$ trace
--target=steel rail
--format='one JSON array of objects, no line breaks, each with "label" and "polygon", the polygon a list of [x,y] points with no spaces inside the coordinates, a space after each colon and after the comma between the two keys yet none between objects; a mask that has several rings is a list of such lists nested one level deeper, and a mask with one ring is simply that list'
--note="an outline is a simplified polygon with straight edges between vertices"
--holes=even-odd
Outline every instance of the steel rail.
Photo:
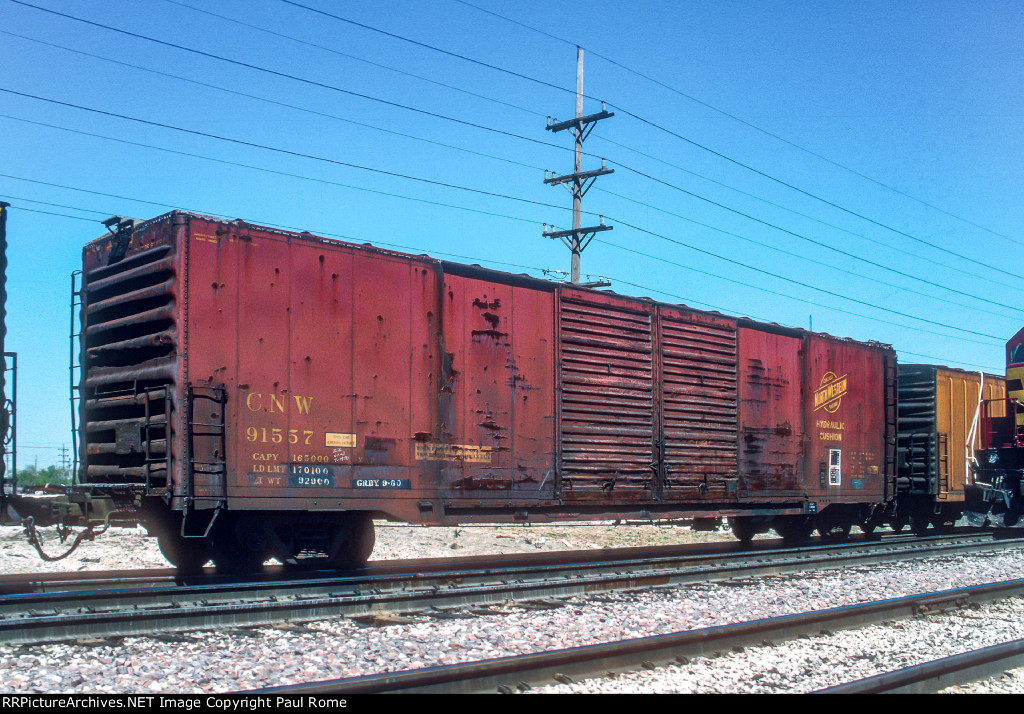
[{"label": "steel rail", "polygon": [[433,572],[409,572],[339,576],[315,579],[201,584],[169,587],[127,588],[120,584],[109,589],[71,592],[18,593],[0,596],[0,642],[17,643],[146,634],[158,632],[265,625],[283,621],[305,621],[341,616],[354,617],[417,610],[426,611],[565,597],[591,593],[811,571],[817,569],[981,551],[1021,546],[1022,541],[962,537],[836,546],[700,556],[664,555],[664,550],[646,551],[646,558],[634,554],[591,561],[570,558],[570,562],[461,569],[436,560]]},{"label": "steel rail", "polygon": [[1024,666],[1024,640],[1019,639],[885,673],[816,691],[816,694],[916,693],[935,693],[948,687],[977,681],[997,675],[1008,669]]},{"label": "steel rail", "polygon": [[120,571],[98,571],[4,574],[0,576],[0,596],[18,593],[23,594],[49,592],[67,592],[77,590],[87,590],[110,589],[120,586],[134,588],[172,586],[181,581],[175,568],[151,568]]},{"label": "steel rail", "polygon": [[890,620],[962,608],[975,604],[1024,595],[1024,579],[897,598],[820,611],[595,645],[453,665],[409,670],[255,690],[261,693],[321,694],[410,693],[511,693],[549,684],[564,683],[621,672],[684,663],[695,657],[715,656],[734,648],[744,648],[825,631],[856,628]]},{"label": "steel rail", "polygon": [[[883,550],[891,548],[892,559],[901,559],[906,548],[912,553],[927,550],[933,554],[962,552],[973,544],[983,550],[993,547],[991,531],[932,536],[924,538],[893,534],[877,539],[832,543],[806,544],[802,547],[785,546],[782,540],[756,541],[753,547],[742,548],[739,543],[710,543],[621,548],[578,551],[553,551],[445,558],[428,558],[371,562],[357,573],[362,577],[445,576],[456,570],[464,574],[498,568],[509,569],[517,567],[538,570],[548,565],[554,573],[560,568],[595,569],[614,563],[638,570],[643,563],[652,568],[703,562],[719,568],[731,561],[753,561],[757,559],[786,561],[805,552],[815,559],[833,553],[850,560],[859,549],[869,558],[886,559]],[[191,586],[236,584],[333,578],[344,574],[339,571],[310,568],[291,569],[278,565],[269,565],[260,573],[247,577],[221,576],[208,567],[203,573],[181,576],[172,567],[121,571],[106,571],[0,574],[0,597],[13,594],[86,592],[164,587],[180,588]],[[1024,537],[999,539],[1003,547],[1024,546]]]}]

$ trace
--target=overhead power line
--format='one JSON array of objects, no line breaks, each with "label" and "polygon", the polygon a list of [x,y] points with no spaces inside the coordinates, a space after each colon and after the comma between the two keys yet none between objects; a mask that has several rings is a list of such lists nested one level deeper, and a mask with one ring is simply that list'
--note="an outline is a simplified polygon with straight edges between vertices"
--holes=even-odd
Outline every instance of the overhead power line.
[{"label": "overhead power line", "polygon": [[1004,339],[999,336],[951,326],[943,322],[915,316],[896,310],[880,306],[855,298],[822,288],[760,268],[713,252],[641,227],[629,223],[613,216],[606,216],[610,220],[614,220],[619,224],[649,235],[655,236],[698,252],[762,274],[767,275],[818,292],[900,316],[926,323],[940,326],[966,333],[998,340]]},{"label": "overhead power line", "polygon": [[[529,165],[516,161],[399,132],[310,109],[286,103],[164,72],[25,36],[0,30],[2,33],[93,58],[179,80],[267,103],[330,118],[364,127],[437,145],[525,167]],[[322,50],[431,83],[519,109],[541,117],[541,113],[474,92],[385,65],[291,36],[190,5],[179,0],[164,0],[169,3],[190,9],[235,24]],[[712,182],[716,184],[808,219],[872,242],[935,264],[980,278],[969,271],[943,264],[923,256],[917,256],[896,246],[889,246],[881,242],[825,222],[768,200],[740,190],[665,161],[618,142],[599,137],[613,144]],[[511,22],[515,21],[480,8],[475,8],[496,15]],[[1005,283],[991,281],[1008,287]]]},{"label": "overhead power line", "polygon": [[[681,263],[666,258],[623,246],[604,239],[595,239],[600,243],[619,250],[637,255],[656,261],[665,263],[687,271],[696,273],[737,285],[798,302],[805,302],[805,298],[800,298],[778,291],[718,275]],[[943,333],[924,328],[911,326],[877,317],[868,316],[862,313],[829,305],[825,307],[836,312],[914,331],[944,337],[953,337],[947,333]],[[959,341],[994,347],[993,343],[989,341],[983,341],[962,337],[954,337]],[[756,318],[766,320],[766,318]]]},{"label": "overhead power line", "polygon": [[567,209],[557,205],[437,180],[400,173],[306,153],[191,129],[85,106],[0,87],[1,92],[110,117],[188,134],[282,154],[379,174],[414,181],[445,188],[453,189],[550,208]]},{"label": "overhead power line", "polygon": [[[222,139],[245,145],[266,149],[279,151],[301,157],[330,161],[330,162],[350,167],[374,171],[402,178],[417,180],[425,180],[420,177],[415,177],[404,174],[377,169],[344,162],[340,162],[322,157],[316,157],[312,155],[291,151],[278,149],[274,147],[243,141],[192,130],[184,130],[197,135],[207,136],[211,138]],[[550,204],[545,204],[541,202],[527,200],[505,194],[501,194],[474,189],[468,187],[464,187],[453,184],[426,179],[427,182],[449,188],[457,188],[465,190],[469,190],[480,193],[515,200],[525,201],[537,205],[550,206]],[[122,115],[101,111],[101,113],[122,118],[126,118],[138,121],[145,121]],[[165,128],[172,128],[181,130],[181,128],[154,122],[147,122]],[[60,102],[67,106],[71,106],[79,108],[84,108],[79,105],[74,105]],[[40,99],[34,95],[29,95],[21,93],[24,96],[31,96]],[[19,4],[29,4],[19,2]],[[19,0],[11,0],[17,2]]]},{"label": "overhead power line", "polygon": [[[299,106],[212,84],[118,60],[79,50],[15,33],[0,30],[0,33],[4,34],[76,54],[154,74],[227,93],[286,108],[355,125],[390,134],[404,137],[438,146],[520,166],[540,171],[540,167],[534,166],[510,159],[452,145],[441,142],[396,131],[320,111]],[[779,208],[805,217],[831,227],[859,237],[863,239],[910,255],[915,255],[908,251],[904,251],[896,246],[890,246],[880,241],[834,226],[792,210],[778,204],[742,191],[705,177],[701,176],[703,178],[757,200],[764,201]],[[649,204],[625,197],[619,196],[625,200],[629,200],[687,221],[745,240],[751,239],[698,222],[675,213]],[[652,176],[644,172],[640,172],[622,163],[613,161],[628,170],[699,199],[706,200],[703,196],[680,188],[675,185]],[[786,251],[775,246],[765,246],[770,249],[823,265],[827,265],[803,256]],[[889,283],[865,276],[859,277],[893,287],[897,287]],[[925,282],[947,290],[951,290],[947,285],[925,280]],[[945,265],[924,256],[913,256],[938,265]],[[814,240],[810,241],[831,250],[837,250],[833,247]],[[898,270],[901,275],[905,275],[916,281],[921,279]],[[954,268],[954,269],[979,278],[981,277],[967,271]],[[918,294],[924,294],[905,287],[898,287],[897,289],[909,290]],[[1009,285],[992,279],[991,282],[1009,287]],[[962,307],[968,307],[961,303],[943,300]],[[610,142],[632,151],[636,150],[614,142]],[[716,205],[730,211],[734,210],[712,201]],[[992,314],[998,314],[978,308],[969,308]],[[834,269],[849,273],[849,272],[835,266],[827,266]],[[699,176],[681,167],[673,166],[678,169]],[[972,294],[960,293],[973,298],[977,298]],[[807,240],[811,240],[794,233],[792,234]],[[853,259],[865,260],[854,255]],[[843,251],[839,251],[844,255],[851,255]],[[175,0],[165,0],[177,4]],[[877,265],[873,261],[867,261],[873,265]],[[638,152],[650,158],[655,158],[645,154]],[[887,270],[893,270],[884,266],[881,266]],[[747,216],[743,212],[738,215]],[[607,192],[613,195],[618,195],[611,192]],[[753,241],[761,245],[765,244]],[[249,27],[247,23],[242,23]]]},{"label": "overhead power line", "polygon": [[773,245],[730,231],[725,230],[709,224],[698,221],[649,203],[618,194],[604,189],[598,189],[603,192],[621,199],[673,217],[700,227],[750,243],[787,256],[845,274],[855,278],[898,290],[904,291],[948,304],[1016,321],[1020,318],[939,297],[904,286],[899,286],[892,283],[815,259],[808,256]]},{"label": "overhead power line", "polygon": [[1,29],[1,34],[120,66],[179,81],[267,104],[276,106],[369,129],[376,131],[417,141],[534,170],[540,172],[543,168],[512,159],[483,152],[355,120],[319,110],[288,103],[171,73],[115,59]]},{"label": "overhead power line", "polygon": [[[607,106],[617,110],[639,122],[665,133],[746,170],[845,213],[934,249],[954,255],[962,260],[984,267],[1002,274],[1002,269],[935,244],[893,227],[803,189],[793,184],[701,144],[613,102],[588,95],[583,96],[594,101],[606,101]],[[564,92],[573,91],[549,82],[435,46],[393,33],[291,0],[279,0],[280,2],[424,48],[483,67]],[[1024,276],[1014,276],[1023,281]],[[23,0],[11,0],[19,3]]]},{"label": "overhead power line", "polygon": [[363,29],[454,58],[461,60],[520,79],[544,86],[562,92],[575,94],[575,90],[520,73],[513,70],[472,58],[466,55],[447,50],[437,46],[422,42],[335,14],[291,0],[278,0],[286,4]]},{"label": "overhead power line", "polygon": [[[720,276],[657,256],[598,239],[602,243],[614,248],[693,272],[789,299],[803,302],[803,299],[769,289]],[[605,276],[619,283],[651,293],[661,294],[681,300],[687,305],[700,305],[732,315],[745,314],[752,319],[769,322],[768,318],[752,315],[742,310],[726,308],[689,297],[611,276]],[[34,181],[33,182],[101,196],[110,196],[125,200],[155,205],[218,217],[230,218],[213,212],[178,207],[137,198],[115,195],[86,189]],[[517,268],[547,274],[549,270],[533,266],[435,250],[430,252],[436,256],[447,256],[459,259]],[[923,328],[905,325],[828,305],[827,309],[885,324],[889,324],[916,332],[948,337],[950,336]],[[28,208],[19,207],[18,211],[55,216],[94,223],[96,219]],[[314,234],[355,243],[366,243],[366,239],[317,229],[312,229]],[[373,245],[406,251],[418,254],[423,252],[422,247],[377,241],[373,241]],[[308,231],[308,227],[302,228],[256,219],[255,223],[285,230]],[[74,210],[94,213],[98,215],[108,215],[113,212],[56,204],[49,204]],[[996,345],[958,336],[959,341],[992,346]],[[47,203],[7,195],[8,198],[36,203]],[[929,357],[947,363],[953,362],[968,364],[960,361]],[[32,180],[13,177],[19,180]]]},{"label": "overhead power line", "polygon": [[[693,146],[769,180],[845,213],[934,249],[947,253],[974,264],[1005,274],[1005,270],[927,241],[911,234],[883,223],[798,187],[792,184],[701,144],[659,124],[639,116],[608,101],[608,105],[644,124],[650,126]],[[1023,281],[1024,276],[1015,276]]]},{"label": "overhead power line", "polygon": [[381,98],[310,79],[230,58],[126,30],[18,0],[7,0],[10,2],[85,24],[175,49],[281,78],[332,91],[451,122],[564,151],[570,150],[565,147],[499,129]]},{"label": "overhead power line", "polygon": [[[25,96],[79,109],[153,125],[173,130],[196,134],[229,142],[274,151],[282,151],[287,154],[336,163],[346,166],[356,166],[347,163],[275,148],[211,134],[196,131],[113,113],[17,92],[0,87],[0,92],[6,92],[21,96]],[[789,282],[864,305],[912,319],[934,324],[943,324],[924,318],[920,318],[904,313],[879,306],[847,296],[841,296],[836,293],[760,269],[749,266],[741,262],[690,245],[655,232],[651,231],[623,222],[623,224],[645,233],[649,234],[746,268],[755,270]],[[547,207],[558,207],[554,205],[466,187],[457,186],[435,181],[377,169],[368,169],[374,171],[379,171],[388,175],[461,189]],[[948,326],[952,330],[999,339],[994,336],[965,329]]]},{"label": "overhead power line", "polygon": [[942,208],[883,182],[851,167],[821,154],[696,97],[634,68],[619,62],[586,46],[558,36],[497,12],[481,7],[466,0],[455,0],[455,2],[570,46],[580,46],[597,57],[627,72],[643,79],[714,112],[737,122],[760,133],[887,190],[961,222],[1018,245],[1024,245],[1024,241],[1018,240]]},{"label": "overhead power line", "polygon": [[[318,86],[372,100],[382,102],[389,105],[399,107],[431,116],[478,128],[483,129],[530,142],[564,150],[569,150],[564,147],[510,132],[508,132],[466,121],[429,111],[379,98],[359,93],[352,92],[338,87],[298,77],[285,73],[278,72],[270,69],[228,58],[223,57],[192,48],[190,48],[143,35],[124,30],[107,25],[76,17],[70,15],[34,5],[23,0],[9,0],[12,2],[70,19],[82,22],[105,29],[141,39],[151,41],[163,45],[172,47],[181,50],[194,53],[206,57],[215,59],[256,70],[269,73],[273,75],[308,83]],[[414,44],[421,44],[429,49],[435,50],[458,57],[458,58],[484,65],[489,68],[510,72],[515,75],[527,78],[525,75],[496,67],[487,63],[482,63],[457,53],[451,53],[440,48],[437,48],[431,45],[426,45],[422,43],[390,33],[365,25],[361,23],[357,23],[333,14],[309,8],[306,6],[296,3],[292,3],[288,0],[281,0],[305,9],[309,9],[315,12],[346,22],[350,22],[355,25],[369,29],[410,42]],[[913,237],[906,233],[905,235],[925,244],[960,258],[965,259],[991,269],[996,270],[996,268],[953,252],[934,245],[925,241]],[[746,165],[719,154],[709,149],[705,149],[745,167]],[[633,170],[629,167],[618,162],[613,162],[628,169]],[[777,180],[767,174],[760,172],[763,176]],[[691,141],[683,137],[676,135],[685,141]],[[911,276],[914,280],[924,280],[922,279]],[[944,289],[952,290],[946,286],[940,286]],[[624,111],[632,116],[637,116],[625,110]],[[675,135],[674,133],[664,128],[664,130]],[[694,142],[690,142],[697,146],[701,146]],[[998,303],[994,303],[1005,307],[1007,306]],[[879,222],[880,226],[888,228]],[[666,185],[671,186],[668,182],[664,182]],[[547,84],[539,80],[534,80],[542,83]],[[835,204],[829,204],[841,208]],[[788,186],[789,184],[779,181]],[[643,175],[653,178],[646,174]],[[808,193],[807,195],[814,197]],[[1004,274],[1001,270],[1000,274]],[[755,171],[757,169],[750,169]]]},{"label": "overhead power line", "polygon": [[822,241],[818,241],[713,200],[617,162],[609,161],[615,165],[678,191],[687,195],[765,226],[860,262],[934,287],[984,302],[1020,312],[1024,311],[1014,306],[980,297],[972,293],[968,293],[957,289],[947,284],[939,283],[925,279],[848,252]]},{"label": "overhead power line", "polygon": [[[1021,288],[990,276],[986,277],[958,265],[951,265],[891,243],[873,238],[788,207],[774,201],[735,187],[656,156],[602,136],[597,136],[596,140],[606,142],[618,147],[637,154],[643,157],[720,187],[839,232],[861,239],[884,248],[939,267],[999,286],[1020,290]],[[599,187],[598,191],[605,191]]]},{"label": "overhead power line", "polygon": [[326,46],[226,16],[176,0],[163,0],[171,4],[182,7],[231,23],[326,52],[358,62],[416,79],[437,86],[490,102],[537,116],[544,116],[541,112],[506,101],[447,83],[438,81],[421,75],[341,51],[333,47]]},{"label": "overhead power line", "polygon": [[[180,156],[184,156],[227,166],[247,169],[278,176],[306,181],[431,205],[495,217],[537,224],[541,221],[516,216],[512,216],[482,209],[463,206],[344,183],[327,179],[303,175],[184,151],[129,140],[55,125],[0,113],[0,118],[27,123],[57,130]],[[38,183],[47,183],[4,174],[0,176]],[[155,204],[163,206],[167,204]]]},{"label": "overhead power line", "polygon": [[734,259],[725,257],[653,231],[648,230],[621,220],[621,224],[641,232],[696,251],[736,265],[817,291],[850,301],[914,320],[943,326],[952,331],[978,335],[995,339],[1001,338],[937,322],[880,306],[820,288],[758,268],[753,267]]},{"label": "overhead power line", "polygon": [[[434,145],[535,170],[541,172],[541,168],[526,163],[425,138],[350,119],[325,112],[271,99],[257,95],[224,87],[166,72],[107,57],[7,31],[0,30],[0,34],[4,34],[28,41],[106,62],[200,86],[265,103],[367,128],[389,134],[399,136]],[[890,246],[882,242],[824,222],[793,210],[774,202],[734,188],[661,160],[642,152],[636,152],[704,179],[721,186],[795,214],[858,237],[873,243],[907,254],[934,264],[956,270],[980,279],[978,275],[940,263],[924,256],[917,256],[896,246]],[[670,183],[631,168],[618,162],[612,161],[627,169],[677,190],[689,193]],[[637,201],[637,202],[681,219],[701,225],[705,225],[672,212]],[[746,240],[750,239],[709,226],[705,226]],[[613,141],[612,143],[632,151],[636,150]],[[1009,287],[1009,285],[992,279],[991,282]],[[806,260],[811,259],[792,253],[788,253]],[[768,246],[774,250],[782,250],[776,247]],[[834,266],[828,266],[838,270],[843,270]],[[625,200],[634,200],[624,197],[619,197]],[[165,0],[172,3],[176,0]],[[609,191],[610,195],[618,195]],[[704,198],[691,193],[695,197]],[[583,154],[589,156],[594,154]]]}]

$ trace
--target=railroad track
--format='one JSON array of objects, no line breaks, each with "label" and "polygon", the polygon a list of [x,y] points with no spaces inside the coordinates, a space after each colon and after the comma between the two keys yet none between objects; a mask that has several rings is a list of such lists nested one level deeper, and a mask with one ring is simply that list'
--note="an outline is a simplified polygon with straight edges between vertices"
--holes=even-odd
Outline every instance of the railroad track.
[{"label": "railroad track", "polygon": [[[897,619],[948,611],[1024,595],[1024,579],[897,598],[820,611],[609,643],[447,666],[432,667],[265,689],[259,692],[303,694],[430,693],[515,693],[550,684],[571,682],[628,671],[688,663],[692,658],[714,656],[728,651],[837,630],[855,628]],[[820,691],[824,693],[932,692],[951,685],[978,679],[1024,662],[1024,639],[947,658]]]},{"label": "railroad track", "polygon": [[907,693],[934,693],[955,685],[962,685],[995,676],[1009,669],[1024,666],[1024,640],[1020,639],[978,649],[820,690],[814,693],[833,694]]},{"label": "railroad track", "polygon": [[990,533],[925,538],[894,538],[868,542],[754,550],[704,548],[697,552],[670,547],[567,553],[554,558],[551,553],[463,559],[456,563],[442,559],[408,561],[348,575],[309,573],[296,577],[282,571],[242,582],[227,582],[220,577],[178,580],[173,575],[145,573],[135,585],[132,578],[5,578],[0,584],[0,628],[0,643],[26,643],[270,624],[285,621],[297,622],[336,617],[377,617],[391,613],[460,611],[498,603],[536,601],[602,592],[735,579],[984,551],[1024,545],[1024,539],[995,540]]}]

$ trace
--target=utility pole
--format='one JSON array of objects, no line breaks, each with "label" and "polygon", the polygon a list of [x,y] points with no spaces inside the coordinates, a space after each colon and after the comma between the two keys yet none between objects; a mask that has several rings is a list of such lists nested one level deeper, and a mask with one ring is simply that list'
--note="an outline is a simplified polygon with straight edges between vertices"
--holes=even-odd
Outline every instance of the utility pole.
[{"label": "utility pole", "polygon": [[68,458],[68,449],[67,445],[62,445],[60,449],[61,461],[61,469],[65,478],[66,478],[70,470],[70,466]]},{"label": "utility pole", "polygon": [[4,406],[6,402],[6,364],[5,349],[6,327],[6,300],[7,248],[6,225],[9,203],[0,201],[0,523],[7,523],[7,484],[12,482],[12,490],[16,489],[16,471],[12,468],[12,473],[8,476],[6,465],[6,447],[10,424],[10,416]]},{"label": "utility pole", "polygon": [[[582,227],[582,198],[599,176],[613,173],[613,169],[607,169],[603,158],[601,169],[582,171],[583,142],[590,133],[597,121],[608,118],[615,115],[606,111],[604,101],[600,113],[583,116],[583,49],[577,47],[577,86],[575,119],[553,123],[550,116],[547,120],[547,130],[554,132],[570,129],[575,137],[575,164],[574,173],[558,177],[554,172],[545,171],[545,184],[554,185],[563,184],[573,196],[573,229],[560,231],[548,231],[545,223],[543,236],[560,240],[571,250],[572,256],[570,279],[572,283],[580,286],[580,256],[596,233],[613,229],[605,225],[602,215],[598,226]],[[606,282],[585,284],[589,287],[605,286]]]}]

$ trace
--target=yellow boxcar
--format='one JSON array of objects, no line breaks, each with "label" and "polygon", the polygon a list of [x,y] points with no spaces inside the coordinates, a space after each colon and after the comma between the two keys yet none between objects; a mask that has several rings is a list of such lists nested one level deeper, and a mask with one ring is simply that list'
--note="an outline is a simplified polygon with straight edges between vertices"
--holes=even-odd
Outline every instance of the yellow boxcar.
[{"label": "yellow boxcar", "polygon": [[973,450],[981,447],[978,420],[979,397],[986,400],[1004,399],[1006,395],[1006,379],[1001,376],[931,365],[899,365],[897,493],[930,497],[941,503],[955,504],[964,500],[964,486],[969,477]]}]

